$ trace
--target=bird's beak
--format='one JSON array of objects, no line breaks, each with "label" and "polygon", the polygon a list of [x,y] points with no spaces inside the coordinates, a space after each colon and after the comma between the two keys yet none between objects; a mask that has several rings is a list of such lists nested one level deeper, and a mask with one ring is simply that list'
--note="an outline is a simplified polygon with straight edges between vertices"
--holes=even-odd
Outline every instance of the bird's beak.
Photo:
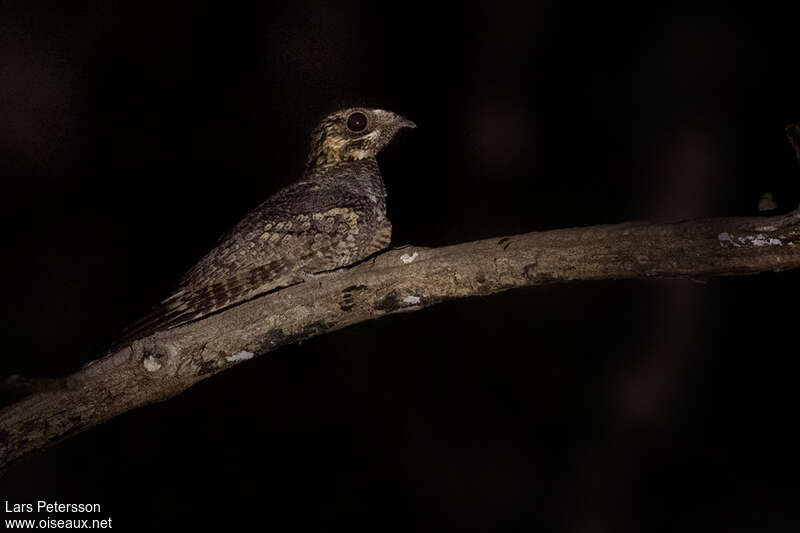
[{"label": "bird's beak", "polygon": [[396,124],[398,129],[403,128],[408,128],[413,129],[417,127],[417,126],[414,122],[407,119],[397,114]]}]

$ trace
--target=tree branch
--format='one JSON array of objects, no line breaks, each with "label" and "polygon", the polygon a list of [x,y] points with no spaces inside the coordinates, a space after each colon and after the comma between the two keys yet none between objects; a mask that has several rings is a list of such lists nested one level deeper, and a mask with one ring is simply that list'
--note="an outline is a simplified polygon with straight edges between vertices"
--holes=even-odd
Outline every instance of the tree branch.
[{"label": "tree branch", "polygon": [[28,454],[136,407],[173,397],[197,382],[255,356],[295,342],[388,314],[413,311],[452,299],[491,294],[515,288],[584,280],[666,278],[704,278],[800,268],[800,210],[775,217],[723,218],[667,224],[630,223],[548,231],[472,242],[439,248],[408,247],[389,250],[355,266],[263,296],[185,326],[152,335],[94,361],[69,377],[49,381],[49,390],[39,390],[0,412],[0,470]]}]

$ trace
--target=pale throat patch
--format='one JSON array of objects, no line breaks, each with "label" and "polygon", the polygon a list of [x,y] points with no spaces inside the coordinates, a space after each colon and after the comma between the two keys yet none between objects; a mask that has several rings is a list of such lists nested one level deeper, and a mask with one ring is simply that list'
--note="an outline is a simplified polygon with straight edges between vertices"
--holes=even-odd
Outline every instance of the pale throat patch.
[{"label": "pale throat patch", "polygon": [[[347,160],[362,160],[373,156],[375,151],[361,148],[349,150],[347,147],[353,140],[338,136],[329,137],[324,139],[319,149],[317,150],[312,159],[317,165],[324,166],[335,164]],[[361,140],[373,145],[380,135],[380,130],[376,130],[355,140]]]},{"label": "pale throat patch", "polygon": [[[371,156],[371,152],[363,149],[358,149],[350,152],[354,159],[359,160],[364,159]],[[380,130],[376,130],[360,138],[360,139],[369,140],[371,144],[374,141],[378,138],[380,134]]]}]

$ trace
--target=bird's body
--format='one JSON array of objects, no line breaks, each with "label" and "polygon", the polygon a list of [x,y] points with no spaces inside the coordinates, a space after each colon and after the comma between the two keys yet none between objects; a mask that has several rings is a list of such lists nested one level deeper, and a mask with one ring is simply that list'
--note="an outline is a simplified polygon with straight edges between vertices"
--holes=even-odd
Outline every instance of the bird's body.
[{"label": "bird's body", "polygon": [[119,342],[126,342],[197,319],[269,291],[302,281],[310,275],[335,269],[358,261],[388,246],[391,235],[391,225],[386,215],[386,191],[375,156],[401,127],[414,127],[413,123],[388,111],[360,109],[342,110],[325,118],[315,131],[307,167],[303,177],[270,197],[250,213],[223,238],[218,245],[185,274],[174,292],[148,315],[128,329]]}]

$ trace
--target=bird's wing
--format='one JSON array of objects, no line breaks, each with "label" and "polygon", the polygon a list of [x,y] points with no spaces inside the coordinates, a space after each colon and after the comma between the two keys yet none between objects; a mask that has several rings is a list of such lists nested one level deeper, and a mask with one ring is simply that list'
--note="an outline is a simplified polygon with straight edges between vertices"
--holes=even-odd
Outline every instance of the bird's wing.
[{"label": "bird's wing", "polygon": [[[198,319],[274,289],[287,286],[302,280],[302,275],[336,268],[361,258],[356,257],[362,244],[358,238],[359,220],[364,218],[364,210],[350,199],[326,197],[315,202],[316,191],[309,190],[302,196],[303,202],[294,197],[290,212],[284,208],[281,192],[260,206],[234,228],[219,245],[187,272],[174,292],[159,304],[147,315],[125,330],[122,337],[115,346]],[[342,207],[342,200],[350,200],[343,204],[354,207]]]}]

